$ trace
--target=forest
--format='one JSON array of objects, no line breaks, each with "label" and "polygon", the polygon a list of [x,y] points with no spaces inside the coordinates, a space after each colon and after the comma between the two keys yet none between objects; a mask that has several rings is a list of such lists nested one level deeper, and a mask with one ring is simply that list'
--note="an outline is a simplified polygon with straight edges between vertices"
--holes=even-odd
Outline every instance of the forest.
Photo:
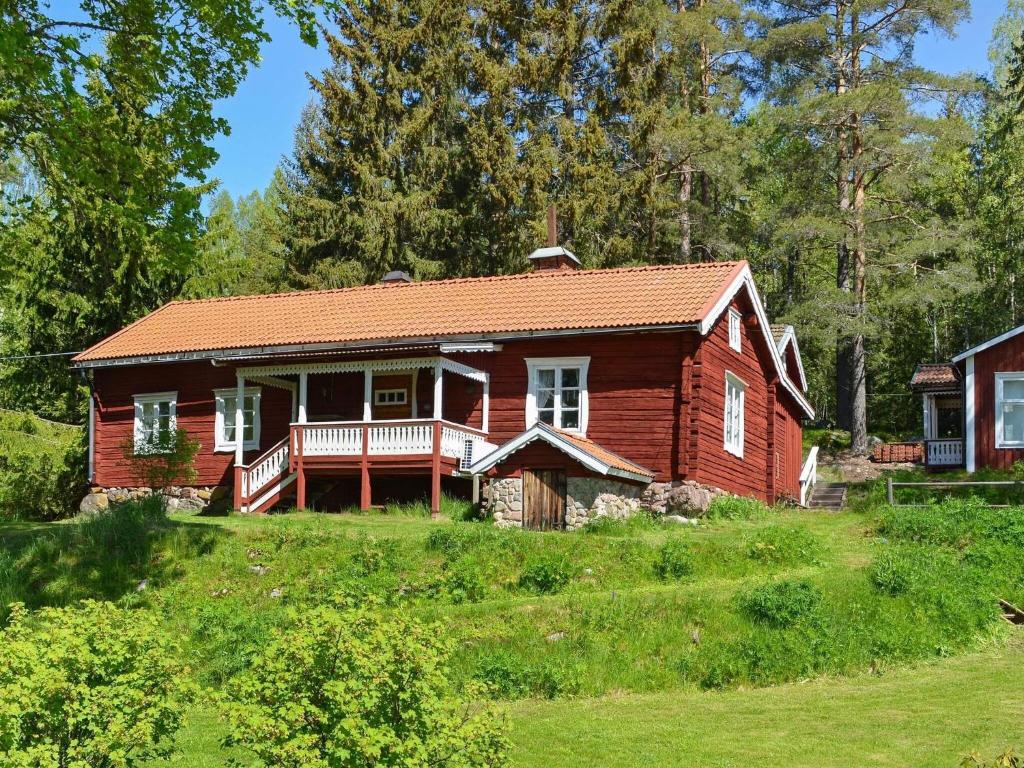
[{"label": "forest", "polygon": [[[943,75],[915,64],[914,47],[926,35],[952,35],[971,10],[967,0],[592,0],[84,0],[66,16],[40,0],[10,0],[0,13],[0,406],[77,424],[86,417],[87,387],[69,371],[68,357],[171,299],[338,287],[374,282],[390,269],[405,269],[417,280],[526,271],[528,253],[544,240],[544,210],[557,205],[561,240],[588,268],[748,259],[773,319],[796,326],[819,422],[851,430],[853,449],[865,449],[869,435],[915,434],[920,416],[906,385],[915,364],[947,357],[1019,323],[1024,289],[1015,279],[1024,255],[1022,99],[1024,95],[1024,1],[1011,0],[990,41],[991,74]],[[310,101],[295,132],[294,148],[263,189],[235,199],[211,178],[213,139],[231,128],[214,110],[258,63],[268,13],[289,17],[294,35],[330,51],[331,68],[309,73]]]}]

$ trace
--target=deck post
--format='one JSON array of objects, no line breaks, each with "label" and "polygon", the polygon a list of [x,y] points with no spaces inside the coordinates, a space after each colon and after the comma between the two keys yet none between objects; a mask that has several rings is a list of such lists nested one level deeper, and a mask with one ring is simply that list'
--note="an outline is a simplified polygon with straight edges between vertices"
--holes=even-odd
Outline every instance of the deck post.
[{"label": "deck post", "polygon": [[307,407],[308,385],[308,372],[302,371],[299,375],[298,408],[297,419],[299,423],[307,423]]},{"label": "deck post", "polygon": [[241,511],[244,500],[242,490],[243,481],[244,441],[244,377],[236,373],[235,439],[235,453],[234,462],[235,470],[234,477],[235,481],[234,490],[234,508]]},{"label": "deck post", "polygon": [[489,430],[489,396],[490,374],[486,372],[484,379],[482,389],[482,417],[481,428],[486,434]]},{"label": "deck post", "polygon": [[363,421],[368,422],[372,420],[372,403],[373,381],[373,369],[368,366],[364,370],[364,383],[363,406]]},{"label": "deck post", "polygon": [[443,396],[443,371],[440,360],[435,363],[433,372],[434,378],[434,388],[433,418],[439,420],[443,418],[442,400]]},{"label": "deck post", "polygon": [[295,431],[296,436],[295,440],[296,446],[296,508],[303,511],[306,507],[306,477],[303,464],[304,442],[304,428],[300,428]]},{"label": "deck post", "polygon": [[432,453],[431,476],[431,517],[435,519],[440,516],[441,486],[440,480],[441,458],[441,422],[439,416],[433,423]]},{"label": "deck post", "polygon": [[369,511],[372,501],[372,495],[369,468],[369,424],[364,424],[362,430],[362,450],[360,468],[361,476],[360,511]]}]

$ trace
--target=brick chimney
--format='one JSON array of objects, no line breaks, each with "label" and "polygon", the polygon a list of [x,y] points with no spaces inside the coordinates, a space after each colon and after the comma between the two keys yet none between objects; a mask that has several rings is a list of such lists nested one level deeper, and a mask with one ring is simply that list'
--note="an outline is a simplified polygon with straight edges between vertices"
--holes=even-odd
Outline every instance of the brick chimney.
[{"label": "brick chimney", "polygon": [[557,245],[557,213],[555,205],[551,205],[547,212],[547,246],[534,251],[529,256],[535,272],[565,270],[581,270],[581,263],[573,253],[562,247]]}]

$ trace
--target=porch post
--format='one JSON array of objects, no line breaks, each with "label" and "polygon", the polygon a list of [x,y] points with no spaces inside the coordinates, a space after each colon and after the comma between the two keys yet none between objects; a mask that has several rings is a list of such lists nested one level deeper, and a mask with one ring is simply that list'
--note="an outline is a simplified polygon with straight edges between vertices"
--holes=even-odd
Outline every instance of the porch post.
[{"label": "porch post", "polygon": [[490,374],[486,373],[483,383],[482,392],[482,423],[481,428],[483,432],[488,432],[489,428],[489,392]]},{"label": "porch post", "polygon": [[294,433],[295,434],[296,482],[296,508],[303,511],[306,507],[306,476],[303,463],[304,445],[304,428],[299,427]]},{"label": "porch post", "polygon": [[244,501],[243,494],[244,471],[243,466],[244,426],[244,377],[236,373],[236,397],[235,420],[234,503],[235,508],[241,510]]},{"label": "porch post", "polygon": [[976,469],[975,401],[975,357],[972,355],[966,359],[965,377],[963,388],[964,438],[964,454],[965,468],[968,473],[974,473]]},{"label": "porch post", "polygon": [[432,455],[431,476],[431,517],[436,519],[440,514],[441,488],[440,478],[441,460],[441,425],[440,418],[438,415],[433,423]]},{"label": "porch post", "polygon": [[369,425],[364,424],[362,428],[362,448],[360,468],[361,480],[360,507],[361,511],[369,511],[372,501],[371,487],[369,469]]},{"label": "porch post", "polygon": [[443,394],[443,370],[439,359],[434,366],[434,389],[433,418],[439,420],[443,418],[442,400]]},{"label": "porch post", "polygon": [[363,407],[363,421],[368,422],[372,420],[372,403],[373,381],[373,369],[368,366],[364,368],[364,384]]},{"label": "porch post", "polygon": [[308,385],[308,373],[304,371],[299,374],[298,410],[297,419],[299,423],[307,423],[307,407]]}]

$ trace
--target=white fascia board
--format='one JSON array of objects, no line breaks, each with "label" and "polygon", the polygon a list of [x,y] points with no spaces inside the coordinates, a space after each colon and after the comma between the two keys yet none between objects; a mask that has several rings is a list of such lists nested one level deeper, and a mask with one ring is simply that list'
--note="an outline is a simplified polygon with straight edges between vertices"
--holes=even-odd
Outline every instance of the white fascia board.
[{"label": "white fascia board", "polygon": [[791,325],[787,325],[783,335],[778,344],[778,348],[781,355],[785,361],[785,349],[790,343],[793,347],[796,358],[801,387],[805,392],[807,389],[807,382],[800,352],[795,332],[795,328]]},{"label": "white fascia board", "polygon": [[700,330],[701,336],[707,336],[723,312],[727,309],[741,289],[746,288],[763,334],[764,338],[774,362],[780,379],[784,387],[793,397],[809,418],[815,417],[814,409],[806,399],[803,393],[790,379],[786,372],[784,361],[771,331],[766,312],[755,285],[750,265],[745,265],[708,314],[701,321]]},{"label": "white fascia board", "polygon": [[1024,325],[1021,325],[999,336],[995,337],[952,358],[951,362],[958,363],[964,360],[1014,337],[1024,332]]}]

